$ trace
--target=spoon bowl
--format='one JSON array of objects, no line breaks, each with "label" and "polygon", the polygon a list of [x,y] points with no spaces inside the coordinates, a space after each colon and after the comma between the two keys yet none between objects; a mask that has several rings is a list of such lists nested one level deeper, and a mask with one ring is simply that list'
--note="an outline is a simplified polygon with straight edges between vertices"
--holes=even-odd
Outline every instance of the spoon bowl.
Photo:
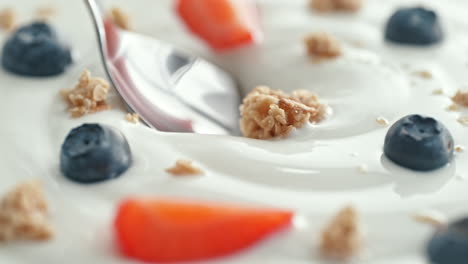
[{"label": "spoon bowl", "polygon": [[171,45],[149,37],[121,29],[104,16],[103,8],[99,0],[84,0],[93,20],[98,40],[98,44],[104,68],[112,84],[131,110],[139,114],[143,121],[149,126],[161,131],[174,132],[183,132],[207,134],[239,134],[239,117],[240,93],[235,79],[222,69],[198,57],[192,56],[177,50]]}]

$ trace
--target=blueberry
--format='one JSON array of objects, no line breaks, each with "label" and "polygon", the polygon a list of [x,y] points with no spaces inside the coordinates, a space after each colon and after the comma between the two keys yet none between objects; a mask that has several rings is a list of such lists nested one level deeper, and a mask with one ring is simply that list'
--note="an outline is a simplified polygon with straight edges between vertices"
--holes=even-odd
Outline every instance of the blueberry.
[{"label": "blueberry", "polygon": [[434,44],[440,42],[443,38],[443,32],[437,15],[434,11],[420,7],[415,7],[413,8],[403,8],[398,10],[392,15],[387,24],[385,34],[385,38],[390,41],[403,44],[426,45]]},{"label": "blueberry", "polygon": [[51,76],[63,73],[67,67],[72,63],[72,59],[70,49],[59,41],[56,33],[48,24],[41,22],[36,22],[19,28],[6,42],[3,48],[2,55],[2,64],[5,69],[13,73],[26,76]]},{"label": "blueberry", "polygon": [[468,263],[468,218],[464,218],[436,232],[429,242],[426,248],[426,252],[431,264],[464,264]]},{"label": "blueberry", "polygon": [[48,38],[57,38],[56,33],[52,28],[51,26],[43,22],[35,22],[28,25],[19,28],[14,34],[18,34],[25,33],[35,37],[40,36],[44,36]]},{"label": "blueberry", "polygon": [[454,144],[452,136],[447,128],[442,124],[433,118],[419,115],[411,115],[403,118],[396,122],[389,130],[385,138],[384,153],[389,159],[402,166],[411,169],[419,171],[426,171],[438,169],[450,162],[453,156],[454,148]]},{"label": "blueberry", "polygon": [[61,149],[60,164],[62,173],[68,178],[74,181],[82,183],[91,183],[98,182],[118,177],[129,168],[132,162],[132,157],[129,145],[122,133],[109,126],[97,124],[85,124],[76,128],[69,133],[64,142]]}]

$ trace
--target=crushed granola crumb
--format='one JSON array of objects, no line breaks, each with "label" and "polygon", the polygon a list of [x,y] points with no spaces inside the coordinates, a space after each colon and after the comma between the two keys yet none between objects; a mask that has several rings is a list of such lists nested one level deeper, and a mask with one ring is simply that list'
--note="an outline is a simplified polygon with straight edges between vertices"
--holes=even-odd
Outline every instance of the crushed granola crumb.
[{"label": "crushed granola crumb", "polygon": [[428,71],[424,70],[422,71],[418,71],[414,73],[416,75],[421,78],[426,79],[432,79],[433,77],[432,73]]},{"label": "crushed granola crumb", "polygon": [[119,27],[125,30],[130,30],[131,26],[130,25],[130,17],[122,8],[118,7],[113,7],[110,11],[110,17],[115,24]]},{"label": "crushed granola crumb", "polygon": [[366,46],[364,42],[361,40],[355,40],[350,42],[352,46],[353,45],[355,47],[360,48],[364,48]]},{"label": "crushed granola crumb", "polygon": [[376,120],[377,123],[382,126],[388,126],[390,123],[386,118],[382,117],[378,117]]},{"label": "crushed granola crumb", "polygon": [[433,90],[432,94],[435,95],[442,95],[446,92],[442,89],[440,88]]},{"label": "crushed granola crumb", "polygon": [[3,197],[0,201],[0,242],[6,242],[16,240],[30,240],[43,241],[52,238],[53,232],[48,220],[48,206],[41,189],[41,185],[37,182],[26,182],[17,186]]},{"label": "crushed granola crumb", "polygon": [[446,108],[449,111],[457,112],[462,110],[461,109],[460,105],[456,104],[452,104]]},{"label": "crushed granola crumb", "polygon": [[176,176],[200,175],[204,174],[203,170],[199,169],[201,168],[195,167],[192,163],[192,161],[186,160],[177,160],[175,165],[173,167],[166,169],[166,172]]},{"label": "crushed granola crumb", "polygon": [[125,120],[131,123],[138,124],[140,120],[140,116],[136,113],[127,113],[125,117]]},{"label": "crushed granola crumb", "polygon": [[319,12],[329,12],[340,11],[355,12],[361,9],[363,4],[363,0],[310,0],[310,7],[315,10]]},{"label": "crushed granola crumb", "polygon": [[333,58],[337,57],[341,55],[341,47],[340,43],[336,38],[329,34],[324,32],[318,32],[316,33],[312,33],[307,36],[304,41],[306,46],[307,53],[310,57],[322,59],[327,58]]},{"label": "crushed granola crumb", "polygon": [[105,80],[101,78],[91,77],[90,71],[86,70],[80,76],[78,84],[72,89],[62,90],[61,94],[67,102],[69,106],[68,110],[72,117],[77,118],[89,114],[110,109],[110,106],[106,102],[106,100],[110,87],[109,83]]},{"label": "crushed granola crumb", "polygon": [[45,20],[55,15],[57,11],[54,7],[50,6],[44,6],[46,7],[41,7],[36,10],[36,14],[37,18],[41,20]]},{"label": "crushed granola crumb", "polygon": [[359,168],[357,168],[360,173],[364,173],[365,174],[369,172],[368,166],[365,164],[361,164],[361,165],[357,167]]},{"label": "crushed granola crumb", "polygon": [[459,91],[455,94],[456,95],[452,97],[452,101],[456,104],[464,107],[468,107],[468,92]]},{"label": "crushed granola crumb", "polygon": [[349,206],[340,211],[323,231],[322,234],[320,244],[320,251],[325,257],[344,260],[349,259],[357,255],[361,248],[362,239],[358,221],[358,215],[356,211],[353,207]]},{"label": "crushed granola crumb", "polygon": [[457,153],[461,153],[465,151],[465,147],[460,145],[455,146],[455,149],[454,149]]},{"label": "crushed granola crumb", "polygon": [[306,90],[296,90],[290,95],[278,90],[273,90],[265,86],[258,86],[244,98],[243,103],[240,107],[241,115],[240,125],[242,133],[246,137],[258,139],[269,139],[277,137],[286,137],[296,128],[300,128],[308,122],[314,123],[322,121],[325,117],[326,113],[326,106],[320,103],[316,95]]},{"label": "crushed granola crumb", "polygon": [[468,126],[468,117],[461,117],[456,120],[461,124],[465,126]]},{"label": "crushed granola crumb", "polygon": [[414,221],[424,224],[428,224],[435,227],[441,227],[447,224],[447,220],[446,216],[445,216],[439,212],[433,211],[428,211],[430,212],[425,212],[414,214],[412,217]]},{"label": "crushed granola crumb", "polygon": [[15,11],[11,8],[6,8],[0,11],[0,27],[5,30],[8,31],[10,31],[15,28],[16,24],[16,15]]}]

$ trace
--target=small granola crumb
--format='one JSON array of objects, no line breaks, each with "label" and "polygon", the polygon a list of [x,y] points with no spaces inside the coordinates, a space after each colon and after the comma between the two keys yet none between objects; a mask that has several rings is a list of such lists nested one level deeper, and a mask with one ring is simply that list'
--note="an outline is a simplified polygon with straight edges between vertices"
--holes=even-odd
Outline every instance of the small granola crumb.
[{"label": "small granola crumb", "polygon": [[10,31],[14,29],[16,25],[16,15],[15,11],[11,8],[6,8],[0,11],[0,28],[1,28],[7,31]]},{"label": "small granola crumb", "polygon": [[296,128],[301,128],[308,122],[314,123],[322,121],[325,117],[326,113],[326,106],[320,103],[316,95],[306,90],[296,90],[290,95],[278,90],[273,90],[265,86],[260,86],[256,88],[244,98],[243,103],[240,107],[241,115],[240,125],[242,133],[246,137],[258,139],[269,139],[277,137],[286,137]]},{"label": "small granola crumb", "polygon": [[434,95],[442,95],[446,92],[442,89],[440,88],[433,90],[432,93]]},{"label": "small granola crumb", "polygon": [[310,0],[310,7],[315,10],[319,12],[329,12],[340,11],[355,12],[361,9],[363,4],[363,0]]},{"label": "small granola crumb", "polygon": [[365,174],[369,172],[368,166],[365,164],[361,164],[363,165],[358,166],[358,168],[357,168],[360,173],[364,173]]},{"label": "small granola crumb", "polygon": [[456,120],[461,124],[465,126],[468,126],[468,117],[461,117]]},{"label": "small granola crumb", "polygon": [[430,211],[428,212],[418,213],[413,215],[412,218],[417,222],[424,224],[428,224],[437,228],[446,225],[447,221],[447,219],[444,215],[439,212],[434,211]]},{"label": "small granola crumb", "polygon": [[364,48],[366,46],[364,42],[360,40],[356,40],[352,41],[349,43],[355,47],[360,48]]},{"label": "small granola crumb", "polygon": [[349,259],[357,255],[361,248],[362,241],[360,227],[359,229],[358,216],[356,211],[353,207],[349,206],[340,211],[323,231],[321,236],[320,247],[321,252],[325,257],[344,260]]},{"label": "small granola crumb", "polygon": [[177,160],[175,165],[173,167],[166,169],[166,173],[167,172],[175,176],[181,176],[198,175],[202,175],[205,173],[199,168],[195,167],[192,163],[192,161],[186,160]]},{"label": "small granola crumb", "polygon": [[449,111],[456,112],[461,111],[461,109],[460,105],[456,104],[452,104],[446,108]]},{"label": "small granola crumb", "polygon": [[54,7],[48,6],[44,6],[46,7],[41,7],[37,9],[35,13],[36,13],[36,17],[41,20],[46,20],[55,15],[57,11]]},{"label": "small granola crumb", "polygon": [[428,71],[424,71],[426,70],[422,71],[418,71],[414,73],[416,75],[420,77],[420,78],[427,79],[432,79],[433,77],[432,73]]},{"label": "small granola crumb", "polygon": [[468,92],[466,92],[458,91],[455,96],[452,97],[452,101],[456,104],[464,107],[468,107]]},{"label": "small granola crumb", "polygon": [[457,153],[461,153],[465,151],[465,147],[460,145],[455,146],[455,149],[454,149]]},{"label": "small granola crumb", "polygon": [[110,109],[110,106],[106,102],[107,97],[110,87],[109,83],[105,79],[101,78],[91,77],[90,71],[86,70],[80,76],[78,84],[72,89],[66,90],[62,90],[61,94],[67,102],[69,106],[68,110],[72,117],[77,118],[89,114]]},{"label": "small granola crumb", "polygon": [[41,189],[41,185],[37,182],[26,182],[17,186],[0,200],[0,242],[7,242],[17,240],[28,240],[43,241],[51,239],[53,235],[52,229],[48,220],[48,206],[43,193]]},{"label": "small granola crumb", "polygon": [[140,116],[136,113],[127,113],[125,117],[125,120],[131,123],[138,124],[140,120]]},{"label": "small granola crumb", "polygon": [[382,117],[378,117],[376,120],[377,123],[382,126],[388,126],[390,123],[386,118]]},{"label": "small granola crumb", "polygon": [[126,30],[130,30],[131,26],[130,25],[130,17],[122,8],[118,7],[113,7],[110,11],[110,17],[115,24],[122,29]]},{"label": "small granola crumb", "polygon": [[317,33],[312,33],[307,36],[304,41],[306,46],[307,53],[310,57],[322,59],[327,58],[333,58],[337,57],[341,55],[341,47],[340,43],[336,38],[329,34],[324,32],[319,32]]}]

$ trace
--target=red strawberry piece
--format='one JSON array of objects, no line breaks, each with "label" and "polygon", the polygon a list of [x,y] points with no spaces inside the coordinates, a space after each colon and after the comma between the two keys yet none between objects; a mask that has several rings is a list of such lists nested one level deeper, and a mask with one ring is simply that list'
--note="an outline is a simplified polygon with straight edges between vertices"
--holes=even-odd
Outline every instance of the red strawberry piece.
[{"label": "red strawberry piece", "polygon": [[219,51],[236,48],[245,45],[254,43],[261,40],[262,36],[260,29],[258,18],[258,11],[253,0],[178,0],[176,6],[177,12],[184,22],[190,31],[204,40],[214,49]]},{"label": "red strawberry piece", "polygon": [[128,199],[120,204],[115,221],[116,240],[121,251],[126,256],[143,261],[165,263],[170,262],[203,260],[232,254],[250,246],[275,232],[286,228],[290,225],[293,214],[289,211],[266,209],[249,208],[220,204],[193,202],[177,200],[135,199]]}]

